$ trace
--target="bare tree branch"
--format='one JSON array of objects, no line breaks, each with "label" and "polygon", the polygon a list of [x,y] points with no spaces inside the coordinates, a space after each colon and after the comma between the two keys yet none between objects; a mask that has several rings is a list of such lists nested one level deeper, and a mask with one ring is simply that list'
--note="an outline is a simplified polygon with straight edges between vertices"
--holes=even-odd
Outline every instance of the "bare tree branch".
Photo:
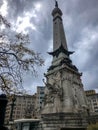
[{"label": "bare tree branch", "polygon": [[[42,58],[41,58],[39,53],[34,52],[34,50],[28,48],[28,44],[30,44],[29,36],[21,33],[16,33],[14,37],[10,37],[8,34],[5,34],[1,32],[0,35],[0,86],[1,90],[5,92],[6,93],[14,92],[15,93],[19,92],[19,91],[21,87],[23,91],[25,89],[23,88],[22,87],[22,82],[23,76],[25,72],[32,72],[34,74],[36,73],[36,69],[35,66],[42,66],[44,62]],[[0,24],[4,24],[6,27],[10,27],[10,25],[5,18],[2,17],[2,15],[0,15]],[[14,41],[13,39],[14,38]]]}]

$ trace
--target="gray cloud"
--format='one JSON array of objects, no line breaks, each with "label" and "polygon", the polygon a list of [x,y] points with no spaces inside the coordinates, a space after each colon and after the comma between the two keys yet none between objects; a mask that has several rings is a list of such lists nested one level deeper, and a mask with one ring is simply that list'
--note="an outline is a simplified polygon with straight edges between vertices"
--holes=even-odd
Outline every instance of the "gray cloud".
[{"label": "gray cloud", "polygon": [[[97,48],[98,42],[98,0],[67,0],[69,1],[62,0],[58,0],[59,6],[61,9],[63,13],[63,21],[67,40],[69,49],[75,51],[75,54],[70,58],[73,60],[73,64],[74,64],[78,67],[80,72],[84,72],[82,78],[85,89],[94,89],[98,88],[98,82],[97,78],[98,72],[98,59],[97,61],[98,53],[98,46]],[[52,50],[52,38],[53,40],[52,33],[52,18],[51,14],[52,10],[54,7],[54,1],[46,0],[9,0],[8,3],[8,18],[11,22],[16,23],[17,19],[20,15],[20,17],[24,18],[26,12],[32,14],[30,18],[30,23],[36,27],[36,30],[31,29],[33,28],[27,27],[26,30],[28,32],[30,36],[31,42],[32,43],[30,47],[31,47],[35,50],[41,53],[45,60],[45,66],[41,68],[37,68],[38,72],[40,70],[39,77],[35,78],[32,77],[29,82],[27,77],[26,81],[25,86],[29,86],[31,88],[30,86],[39,85],[43,85],[42,81],[43,77],[43,73],[47,71],[48,66],[51,64],[51,60],[52,60],[50,56],[48,56],[47,52]],[[41,3],[42,7],[40,11],[35,10],[35,3],[38,3],[37,2]],[[37,17],[33,17],[33,13],[35,13]]]},{"label": "gray cloud", "polygon": [[[97,24],[98,18],[98,14],[97,16],[98,8],[98,1],[96,0],[89,0],[84,1],[77,0],[79,1],[74,1],[70,0],[69,2],[68,0],[66,5],[65,3],[65,9],[63,3],[63,8],[65,12],[64,17],[64,21],[66,33],[68,43],[69,47],[72,51],[73,48],[75,50],[75,54],[72,57],[73,61],[76,66],[78,66],[79,70],[83,72],[83,76],[82,77],[85,88],[86,89],[92,89],[97,88],[98,90],[98,82],[97,78],[98,70],[98,60],[97,62],[98,52],[97,42],[98,40],[98,22]],[[68,18],[68,22],[67,24],[67,20]],[[72,4],[69,4],[70,3]]]},{"label": "gray cloud", "polygon": [[2,6],[3,2],[3,0],[1,0],[0,3],[0,8]]}]

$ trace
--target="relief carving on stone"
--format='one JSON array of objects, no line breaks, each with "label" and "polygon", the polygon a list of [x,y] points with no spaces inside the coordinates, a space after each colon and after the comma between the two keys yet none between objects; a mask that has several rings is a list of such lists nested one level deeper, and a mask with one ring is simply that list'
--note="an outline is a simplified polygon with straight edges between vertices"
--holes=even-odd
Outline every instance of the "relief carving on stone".
[{"label": "relief carving on stone", "polygon": [[62,88],[60,83],[61,81],[61,74],[59,71],[58,73],[54,73],[51,77],[47,77],[47,81],[46,83],[43,79],[43,81],[46,87],[45,92],[45,104],[48,103],[54,103],[54,100],[57,95],[60,99],[61,101],[63,93],[62,92]]},{"label": "relief carving on stone", "polygon": [[76,75],[72,74],[69,74],[67,78],[65,79],[68,80],[73,84],[80,86],[81,86],[81,82],[80,78]]},{"label": "relief carving on stone", "polygon": [[72,84],[73,80],[73,75],[71,74],[69,74],[65,72],[66,73],[62,75],[62,81],[65,80],[70,81]]}]

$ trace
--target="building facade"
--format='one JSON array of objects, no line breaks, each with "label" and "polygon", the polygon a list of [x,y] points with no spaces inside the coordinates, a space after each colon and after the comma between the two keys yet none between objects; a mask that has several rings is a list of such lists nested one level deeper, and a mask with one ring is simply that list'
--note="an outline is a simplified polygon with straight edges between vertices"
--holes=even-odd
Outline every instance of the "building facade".
[{"label": "building facade", "polygon": [[36,118],[36,107],[35,109],[36,103],[36,94],[34,95],[23,95],[25,96],[16,95],[15,94],[14,99],[13,101],[12,96],[10,97],[7,105],[5,119],[5,124],[8,124],[10,120],[11,121],[18,119],[27,118],[32,118],[30,117],[35,118]]},{"label": "building facade", "polygon": [[86,96],[88,96],[96,94],[96,91],[94,90],[88,90],[86,91],[85,92]]},{"label": "building facade", "polygon": [[41,110],[43,106],[44,97],[45,93],[45,87],[43,86],[37,86],[37,87],[36,100],[37,98],[36,102],[37,116],[39,117],[41,113]]},{"label": "building facade", "polygon": [[90,114],[93,115],[91,114],[97,115],[98,113],[98,93],[95,92],[95,90],[87,90],[89,91],[85,91],[88,102],[90,110]]}]

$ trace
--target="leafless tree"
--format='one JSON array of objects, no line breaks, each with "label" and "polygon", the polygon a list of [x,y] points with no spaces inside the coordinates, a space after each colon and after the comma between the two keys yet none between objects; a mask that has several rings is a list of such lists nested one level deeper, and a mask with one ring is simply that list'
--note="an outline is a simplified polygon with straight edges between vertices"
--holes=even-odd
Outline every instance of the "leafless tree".
[{"label": "leafless tree", "polygon": [[[2,32],[2,30],[0,30],[0,86],[1,90],[7,93],[9,93],[19,91],[19,87],[23,85],[22,84],[23,73],[26,72],[30,71],[31,72],[34,74],[36,71],[35,66],[42,66],[44,62],[42,58],[41,59],[40,54],[36,53],[32,49],[28,48],[28,44],[30,43],[29,36],[21,33],[16,33],[14,37],[9,37],[9,35]],[[1,27],[3,23],[4,24],[6,28],[11,28],[11,26],[5,18],[0,15],[0,25]]]}]

